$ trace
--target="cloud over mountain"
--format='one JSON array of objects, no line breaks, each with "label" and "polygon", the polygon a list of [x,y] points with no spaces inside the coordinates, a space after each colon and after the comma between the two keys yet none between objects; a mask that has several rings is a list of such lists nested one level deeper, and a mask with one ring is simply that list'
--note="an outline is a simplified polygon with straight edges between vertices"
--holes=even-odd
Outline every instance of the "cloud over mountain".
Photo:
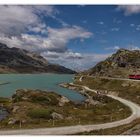
[{"label": "cloud over mountain", "polygon": [[89,68],[92,65],[105,58],[110,55],[110,53],[122,47],[127,48],[127,44],[133,43],[137,47],[132,47],[139,50],[139,43],[140,45],[139,36],[140,31],[139,20],[140,6],[138,5],[103,6],[95,5],[81,7],[77,6],[66,6],[58,5],[54,6],[46,5],[32,5],[28,6],[24,5],[0,5],[0,42],[6,44],[10,47],[15,47],[29,50],[40,54],[45,57],[48,61],[61,64],[67,67],[80,70]]},{"label": "cloud over mountain", "polygon": [[[52,58],[53,60],[58,57],[62,59],[73,59],[73,58],[77,59],[81,58],[81,54],[79,53],[75,53],[71,51],[67,48],[67,44],[72,40],[76,39],[80,39],[83,40],[91,37],[94,34],[79,26],[74,25],[70,25],[64,26],[64,21],[56,17],[56,15],[60,13],[59,12],[54,6],[19,6],[13,5],[15,6],[0,6],[0,42],[4,43],[11,47],[15,47],[37,52],[44,56],[48,59]],[[47,23],[42,20],[43,16],[52,18],[53,19],[62,24],[62,27],[57,28],[53,28],[47,25]]]},{"label": "cloud over mountain", "polygon": [[89,38],[89,37],[93,34],[80,27],[76,26],[72,26],[72,27],[63,28],[55,29],[48,27],[46,30],[46,31],[48,34],[48,36],[46,37],[44,37],[37,35],[22,34],[19,36],[11,36],[1,35],[0,37],[0,41],[7,44],[12,47],[24,48],[29,50],[36,51],[41,53],[45,51],[63,52],[65,52],[67,49],[66,45],[70,40],[78,38],[83,39]]}]

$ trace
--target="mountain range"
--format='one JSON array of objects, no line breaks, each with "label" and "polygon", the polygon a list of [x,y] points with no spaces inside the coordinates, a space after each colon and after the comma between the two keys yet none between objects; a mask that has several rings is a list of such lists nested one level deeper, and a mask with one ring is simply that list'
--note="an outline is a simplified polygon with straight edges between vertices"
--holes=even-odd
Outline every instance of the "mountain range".
[{"label": "mountain range", "polygon": [[72,74],[77,73],[74,71],[69,69],[62,66],[56,64],[52,64],[50,63],[44,58],[42,56],[32,52],[27,51],[27,50],[16,48],[13,47],[13,48],[8,47],[6,44],[0,43],[0,73],[61,73]]}]

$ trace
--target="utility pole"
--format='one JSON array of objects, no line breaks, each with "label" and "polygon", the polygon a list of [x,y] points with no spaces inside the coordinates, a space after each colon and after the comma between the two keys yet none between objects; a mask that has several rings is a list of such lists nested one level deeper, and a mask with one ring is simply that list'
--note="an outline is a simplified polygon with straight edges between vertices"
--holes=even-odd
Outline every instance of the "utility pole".
[{"label": "utility pole", "polygon": [[81,122],[79,117],[79,119],[79,125]]},{"label": "utility pole", "polygon": [[55,126],[55,120],[53,120],[53,126]]},{"label": "utility pole", "polygon": [[85,108],[87,108],[87,103],[85,103]]},{"label": "utility pole", "polygon": [[20,129],[22,126],[22,121],[20,119],[19,124]]}]

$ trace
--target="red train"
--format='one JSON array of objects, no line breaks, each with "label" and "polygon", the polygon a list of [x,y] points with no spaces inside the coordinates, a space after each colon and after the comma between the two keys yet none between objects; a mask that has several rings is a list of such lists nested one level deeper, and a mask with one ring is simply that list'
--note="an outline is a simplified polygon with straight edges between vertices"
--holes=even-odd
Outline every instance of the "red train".
[{"label": "red train", "polygon": [[140,75],[136,75],[138,74],[134,75],[129,75],[129,79],[131,79],[140,80]]}]

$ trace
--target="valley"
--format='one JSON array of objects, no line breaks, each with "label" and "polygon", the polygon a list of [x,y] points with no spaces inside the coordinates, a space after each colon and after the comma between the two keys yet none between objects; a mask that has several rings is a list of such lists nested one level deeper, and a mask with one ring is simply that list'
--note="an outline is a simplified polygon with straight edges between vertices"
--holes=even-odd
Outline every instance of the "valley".
[{"label": "valley", "polygon": [[[45,73],[46,71],[40,71],[44,66],[48,68],[48,62],[42,58],[34,56],[35,58],[35,67],[37,68],[35,73],[33,74],[27,70],[30,66],[29,62],[24,65],[28,65],[25,71],[21,71],[16,69],[16,73],[6,74],[0,74],[1,81],[0,90],[1,96],[0,100],[0,104],[2,108],[7,110],[7,115],[1,119],[0,124],[0,130],[1,128],[0,134],[27,134],[29,130],[29,134],[35,134],[37,129],[39,130],[39,134],[90,134],[116,134],[116,130],[122,126],[117,133],[121,134],[126,132],[129,129],[138,125],[139,121],[140,112],[139,91],[139,80],[127,79],[129,75],[130,70],[127,65],[122,67],[122,65],[114,64],[116,66],[110,67],[109,65],[104,69],[102,63],[104,64],[104,62],[101,63],[101,70],[104,70],[104,74],[98,69],[100,65],[100,63],[93,68],[88,71],[81,72],[74,75],[66,74],[53,74],[54,70],[49,70],[53,73]],[[11,68],[15,67],[24,70],[21,64],[21,60],[17,59],[13,66],[13,61],[7,59],[8,61],[5,66]],[[127,75],[123,77],[121,72],[114,73],[110,73],[110,72],[119,70],[119,68],[126,72]],[[122,50],[111,56],[114,57],[115,55],[115,60],[119,60]],[[25,50],[18,50],[20,55],[24,54]],[[115,61],[111,57],[105,61]],[[14,49],[9,49],[10,53]],[[136,67],[137,71],[139,71],[139,67]],[[57,126],[61,130],[59,131],[57,130]],[[59,73],[59,69],[55,71]],[[95,69],[96,73],[93,73]],[[18,132],[17,129],[21,129]],[[127,74],[127,69],[129,71]],[[22,74],[25,72],[27,74]],[[131,67],[131,64],[128,65]],[[65,131],[63,130],[65,127]],[[2,65],[2,58],[1,63]]]}]

